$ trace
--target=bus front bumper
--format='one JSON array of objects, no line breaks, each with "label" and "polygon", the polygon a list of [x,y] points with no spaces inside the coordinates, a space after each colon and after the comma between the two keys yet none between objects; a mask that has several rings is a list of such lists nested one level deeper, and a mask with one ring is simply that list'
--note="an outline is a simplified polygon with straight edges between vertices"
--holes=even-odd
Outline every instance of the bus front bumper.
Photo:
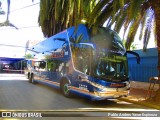
[{"label": "bus front bumper", "polygon": [[75,89],[70,89],[71,93],[81,96],[94,101],[101,100],[114,99],[123,97],[127,97],[129,94],[129,90],[117,91],[104,91],[106,92],[97,91],[91,92],[87,91],[83,91]]},{"label": "bus front bumper", "polygon": [[92,100],[102,100],[111,99],[115,99],[119,98],[126,97],[129,95],[129,91],[127,89],[127,91],[113,92],[94,92],[94,95],[92,96]]}]

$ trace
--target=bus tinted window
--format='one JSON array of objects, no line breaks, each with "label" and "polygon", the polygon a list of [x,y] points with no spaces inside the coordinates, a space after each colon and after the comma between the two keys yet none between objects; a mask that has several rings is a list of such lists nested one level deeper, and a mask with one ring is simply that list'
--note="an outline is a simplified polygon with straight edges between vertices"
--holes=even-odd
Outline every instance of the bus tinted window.
[{"label": "bus tinted window", "polygon": [[51,60],[47,60],[47,67],[48,71],[50,71],[54,72],[58,71],[58,69],[60,65],[62,62],[57,60],[55,60],[49,59]]},{"label": "bus tinted window", "polygon": [[39,69],[44,70],[46,69],[46,62],[44,61],[35,61],[34,66],[35,71],[36,70],[41,70]]},{"label": "bus tinted window", "polygon": [[86,74],[89,74],[89,70],[91,61],[92,51],[90,46],[86,45],[82,45],[76,46],[72,45],[71,50],[72,48],[72,54],[74,66],[76,69]]},{"label": "bus tinted window", "polygon": [[46,62],[40,62],[39,67],[43,69],[46,67]]}]

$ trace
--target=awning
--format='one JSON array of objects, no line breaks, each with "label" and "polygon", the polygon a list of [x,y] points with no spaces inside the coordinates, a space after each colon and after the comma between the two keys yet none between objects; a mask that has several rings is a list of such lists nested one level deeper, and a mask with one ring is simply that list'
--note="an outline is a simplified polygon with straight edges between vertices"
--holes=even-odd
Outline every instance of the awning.
[{"label": "awning", "polygon": [[12,62],[17,62],[23,60],[25,60],[25,58],[14,58],[4,57],[0,57],[0,63],[7,64],[14,63]]}]

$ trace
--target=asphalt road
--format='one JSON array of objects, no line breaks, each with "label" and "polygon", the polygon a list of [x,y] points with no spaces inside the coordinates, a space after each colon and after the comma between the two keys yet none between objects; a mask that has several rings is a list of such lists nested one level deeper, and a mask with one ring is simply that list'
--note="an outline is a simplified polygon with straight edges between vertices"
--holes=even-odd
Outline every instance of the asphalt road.
[{"label": "asphalt road", "polygon": [[116,111],[114,112],[123,111],[139,111],[150,110],[152,111],[153,109],[146,107],[126,102],[117,100],[94,101],[90,101],[80,97],[76,96],[72,98],[67,98],[62,95],[60,91],[50,87],[40,84],[32,84],[28,82],[28,81],[23,74],[0,74],[0,110],[29,110],[34,111],[32,110],[43,111],[62,111],[60,112],[67,111],[73,112],[76,111],[105,111]]}]

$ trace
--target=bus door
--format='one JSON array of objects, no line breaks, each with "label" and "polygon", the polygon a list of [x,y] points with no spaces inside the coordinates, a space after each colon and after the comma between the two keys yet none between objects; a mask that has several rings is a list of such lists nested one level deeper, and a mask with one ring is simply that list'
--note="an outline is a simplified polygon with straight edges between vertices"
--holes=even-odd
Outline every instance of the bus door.
[{"label": "bus door", "polygon": [[81,44],[74,45],[71,47],[72,53],[72,57],[75,70],[72,78],[74,80],[73,82],[74,86],[78,87],[83,90],[88,90],[89,84],[88,75],[92,74],[91,73],[92,55],[93,57],[92,53],[93,54],[92,48],[91,46],[84,43],[85,44],[79,43]]}]

